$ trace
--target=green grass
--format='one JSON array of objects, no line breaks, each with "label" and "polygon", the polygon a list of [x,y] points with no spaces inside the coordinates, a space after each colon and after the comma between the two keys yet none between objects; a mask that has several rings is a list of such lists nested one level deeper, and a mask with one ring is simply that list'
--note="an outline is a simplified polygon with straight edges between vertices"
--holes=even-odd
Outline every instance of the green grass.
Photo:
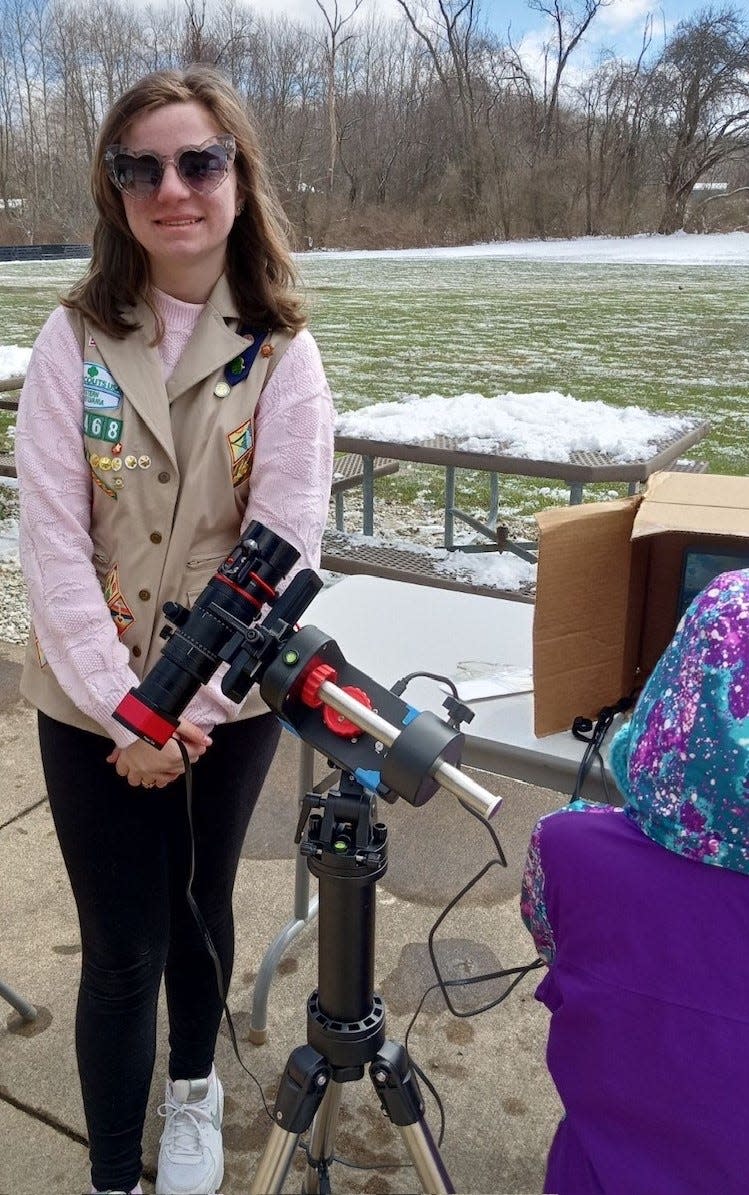
[{"label": "green grass", "polygon": [[[575,397],[709,419],[710,436],[693,450],[717,473],[747,473],[747,433],[749,422],[749,289],[744,265],[575,264],[478,258],[356,259],[315,256],[299,260],[315,333],[339,411],[404,395],[525,392],[555,389]],[[0,343],[30,345],[60,291],[80,274],[81,262],[0,264]],[[503,482],[502,510],[524,514],[549,502],[565,500],[560,486],[509,478]],[[442,480],[437,470],[402,471],[388,482],[388,491],[406,495],[424,491],[439,502]],[[486,476],[467,474],[460,477],[460,500],[479,503],[486,490]],[[606,486],[602,493],[622,492],[618,487]]]},{"label": "green grass", "polygon": [[[314,258],[302,260],[313,326],[325,361],[338,410],[412,394],[506,393],[557,390],[574,397],[710,419],[711,433],[692,453],[706,459],[712,472],[746,473],[749,402],[749,297],[745,266],[673,266],[552,263],[473,258],[411,260]],[[545,504],[567,500],[563,486],[508,477],[502,480],[502,512],[525,515]],[[488,488],[485,474],[461,474],[460,502],[480,504]],[[443,478],[438,471],[421,469],[422,490],[439,503]],[[625,493],[625,486],[587,487],[587,498]],[[388,480],[390,487],[413,485],[400,476]]]}]

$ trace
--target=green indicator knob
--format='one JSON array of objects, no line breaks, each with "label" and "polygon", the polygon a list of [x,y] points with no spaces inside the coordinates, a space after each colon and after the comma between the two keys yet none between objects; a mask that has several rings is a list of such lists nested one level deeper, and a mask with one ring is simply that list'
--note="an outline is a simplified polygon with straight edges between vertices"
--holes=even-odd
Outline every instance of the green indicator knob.
[{"label": "green indicator knob", "polygon": [[294,650],[289,650],[283,655],[284,663],[290,666],[296,664],[299,659],[298,653]]},{"label": "green indicator knob", "polygon": [[345,840],[336,840],[333,844],[334,851],[339,853],[343,853],[347,850],[348,844]]}]

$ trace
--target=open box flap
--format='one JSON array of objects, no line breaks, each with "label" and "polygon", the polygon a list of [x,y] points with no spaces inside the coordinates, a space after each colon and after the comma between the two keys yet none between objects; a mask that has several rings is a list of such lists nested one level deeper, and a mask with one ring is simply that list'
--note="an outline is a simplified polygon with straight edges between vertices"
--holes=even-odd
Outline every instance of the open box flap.
[{"label": "open box flap", "polygon": [[533,636],[534,668],[534,727],[537,737],[570,728],[574,716],[596,717],[601,707],[614,703],[632,689],[637,663],[641,609],[644,590],[645,552],[631,543],[632,525],[642,498],[634,498],[542,511],[536,516],[539,526],[539,556]]},{"label": "open box flap", "polygon": [[632,533],[633,539],[668,532],[687,532],[695,534],[749,537],[749,477],[710,474],[694,475],[674,473],[659,473],[652,476],[635,518]]}]

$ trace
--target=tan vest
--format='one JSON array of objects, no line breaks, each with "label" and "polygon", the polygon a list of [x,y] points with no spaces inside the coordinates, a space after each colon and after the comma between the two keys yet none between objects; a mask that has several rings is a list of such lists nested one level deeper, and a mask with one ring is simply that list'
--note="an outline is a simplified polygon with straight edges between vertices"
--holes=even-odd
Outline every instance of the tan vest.
[{"label": "tan vest", "polygon": [[[241,356],[249,342],[237,332],[239,316],[225,277],[217,282],[189,342],[166,385],[157,349],[148,345],[153,338],[154,317],[144,303],[134,313],[141,327],[120,341],[74,316],[83,353],[84,448],[92,476],[92,521],[93,564],[121,641],[129,648],[131,669],[142,679],[159,657],[164,641],[158,636],[166,621],[161,608],[168,599],[190,606],[238,539],[248,496],[253,447],[253,414],[264,383],[292,337],[279,331],[266,338],[245,380],[235,381],[242,369]],[[38,647],[32,628],[20,686],[22,695],[40,710],[59,721],[101,734],[103,729],[80,711],[62,690]],[[240,711],[243,718],[268,710],[254,689]]]}]

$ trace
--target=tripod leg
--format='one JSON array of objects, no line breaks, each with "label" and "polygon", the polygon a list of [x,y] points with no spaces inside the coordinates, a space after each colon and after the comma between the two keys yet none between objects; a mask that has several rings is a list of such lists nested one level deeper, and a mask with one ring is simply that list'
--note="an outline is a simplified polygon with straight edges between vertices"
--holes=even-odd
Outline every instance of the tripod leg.
[{"label": "tripod leg", "polygon": [[300,1137],[309,1127],[323,1100],[330,1077],[331,1069],[327,1061],[308,1044],[296,1048],[289,1057],[280,1084],[274,1108],[274,1123],[251,1186],[249,1195],[280,1195]]},{"label": "tripod leg", "polygon": [[369,1073],[381,1104],[392,1123],[399,1128],[418,1175],[423,1191],[432,1195],[451,1195],[455,1190],[424,1118],[424,1104],[416,1078],[410,1066],[405,1048],[398,1043],[386,1041],[370,1066]]},{"label": "tripod leg", "polygon": [[326,1177],[334,1152],[336,1127],[342,1097],[343,1085],[335,1080],[331,1081],[318,1111],[314,1118],[310,1140],[308,1163],[303,1188],[303,1195],[322,1195]]},{"label": "tripod leg", "polygon": [[6,984],[0,980],[0,997],[4,998],[19,1014],[25,1021],[32,1022],[37,1018],[37,1011],[35,1007]]}]

